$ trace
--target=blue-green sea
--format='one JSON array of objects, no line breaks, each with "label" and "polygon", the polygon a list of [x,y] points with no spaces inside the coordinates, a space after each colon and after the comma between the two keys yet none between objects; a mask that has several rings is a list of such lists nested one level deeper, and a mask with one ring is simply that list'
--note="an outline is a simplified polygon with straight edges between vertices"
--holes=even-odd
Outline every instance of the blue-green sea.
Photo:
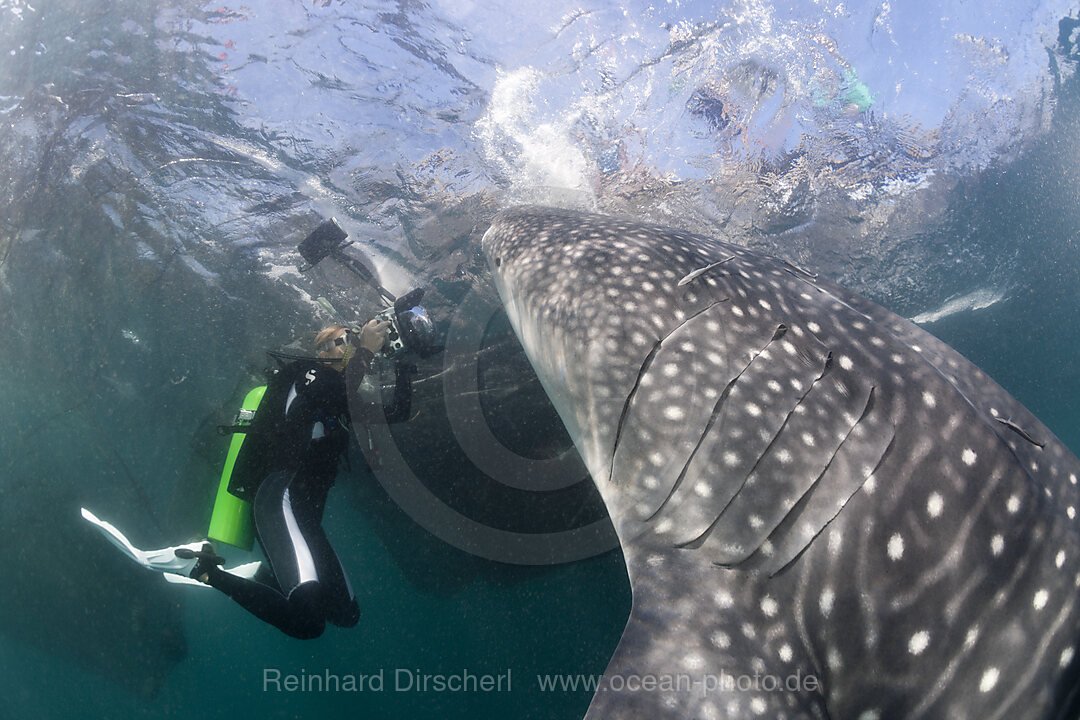
[{"label": "blue-green sea", "polygon": [[[0,708],[4,718],[580,718],[592,695],[582,681],[603,672],[630,610],[629,583],[601,503],[503,316],[478,242],[494,215],[512,204],[543,203],[630,217],[720,237],[778,255],[868,296],[950,342],[1016,396],[1076,452],[1080,444],[1080,104],[1078,8],[1062,0],[918,3],[748,0],[513,3],[464,0],[250,0],[244,5],[188,0],[0,0]],[[139,548],[165,547],[203,537],[227,444],[216,426],[229,423],[245,392],[262,381],[269,348],[302,352],[320,327],[337,317],[361,323],[382,309],[372,289],[329,261],[302,273],[296,244],[331,215],[350,234],[351,248],[396,295],[422,286],[444,353],[418,362],[413,419],[369,441],[361,434],[331,494],[324,526],[357,592],[362,620],[309,642],[287,638],[212,590],[174,585],[126,560],[79,517],[83,506],[123,529]],[[248,559],[241,550],[223,549],[231,562]]]}]

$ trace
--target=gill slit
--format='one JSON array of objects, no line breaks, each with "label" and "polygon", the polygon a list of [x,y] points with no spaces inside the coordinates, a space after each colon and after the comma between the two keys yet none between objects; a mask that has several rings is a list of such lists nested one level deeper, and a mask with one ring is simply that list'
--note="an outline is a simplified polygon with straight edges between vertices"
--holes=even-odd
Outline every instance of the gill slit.
[{"label": "gill slit", "polygon": [[743,368],[728,382],[714,406],[712,413],[700,437],[668,494],[652,514],[645,521],[650,523],[665,507],[680,487],[690,467],[715,423],[719,417],[734,386],[754,361],[759,356],[788,331],[787,326],[782,323],[777,326],[771,339],[758,352],[754,353]]},{"label": "gill slit", "polygon": [[624,426],[629,414],[629,410],[639,388],[643,378],[650,368],[653,361],[664,342],[685,325],[709,310],[729,300],[731,298],[723,298],[712,303],[685,319],[663,337],[657,340],[641,365],[634,384],[625,401],[617,424],[611,457],[611,462],[609,470],[609,481],[614,482],[614,467]]}]

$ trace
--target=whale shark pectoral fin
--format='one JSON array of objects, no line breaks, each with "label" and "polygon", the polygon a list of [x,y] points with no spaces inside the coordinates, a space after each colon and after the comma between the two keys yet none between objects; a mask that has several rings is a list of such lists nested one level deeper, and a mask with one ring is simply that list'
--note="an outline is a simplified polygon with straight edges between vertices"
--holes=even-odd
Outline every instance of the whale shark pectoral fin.
[{"label": "whale shark pectoral fin", "polygon": [[202,550],[204,543],[200,541],[188,544],[146,551],[136,548],[121,531],[111,524],[100,519],[86,508],[81,508],[82,517],[96,527],[106,539],[133,561],[150,570],[187,576],[197,563],[197,558],[177,558],[175,551],[182,548],[198,551]]},{"label": "whale shark pectoral fin", "polygon": [[[746,586],[755,582],[745,572],[716,567],[698,552],[676,550],[639,553],[632,548],[627,555],[627,567],[633,589],[633,604],[628,622],[584,720],[638,720],[642,718],[705,718],[784,717],[794,720],[829,717],[812,661],[795,642],[778,653],[768,625],[756,625],[757,619],[744,604]],[[770,692],[762,692],[762,680],[767,675],[781,683],[769,686]],[[695,596],[703,582],[708,588],[704,596]]]}]

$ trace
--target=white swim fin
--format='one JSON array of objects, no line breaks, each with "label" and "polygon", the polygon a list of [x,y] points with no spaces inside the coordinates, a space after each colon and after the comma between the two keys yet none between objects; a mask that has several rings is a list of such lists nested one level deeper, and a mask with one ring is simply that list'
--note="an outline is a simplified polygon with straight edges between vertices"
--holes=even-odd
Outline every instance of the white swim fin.
[{"label": "white swim fin", "polygon": [[115,526],[98,518],[89,510],[82,508],[81,513],[84,519],[98,527],[101,533],[115,546],[135,562],[150,570],[188,575],[196,564],[198,558],[178,558],[175,553],[176,549],[184,548],[193,551],[201,551],[204,545],[202,541],[154,550],[144,551],[134,547],[130,542]]},{"label": "white swim fin", "polygon": [[[163,573],[166,580],[173,583],[199,585],[205,587],[210,587],[188,576],[198,561],[197,557],[177,557],[176,551],[182,549],[194,552],[202,552],[205,542],[201,541],[154,550],[141,550],[132,545],[128,539],[113,525],[100,519],[86,508],[81,508],[82,517],[93,525],[115,546],[136,563],[150,570]],[[245,578],[253,577],[262,563],[257,561],[232,568],[222,568],[227,572]]]}]

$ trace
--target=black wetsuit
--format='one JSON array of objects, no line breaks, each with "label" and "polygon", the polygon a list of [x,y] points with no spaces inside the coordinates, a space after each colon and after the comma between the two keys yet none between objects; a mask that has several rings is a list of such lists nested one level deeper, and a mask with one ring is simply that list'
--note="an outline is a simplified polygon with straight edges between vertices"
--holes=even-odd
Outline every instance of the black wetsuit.
[{"label": "black wetsuit", "polygon": [[[357,623],[360,610],[343,567],[320,526],[328,492],[334,483],[340,458],[348,450],[350,423],[345,375],[324,362],[298,361],[282,369],[277,383],[271,382],[236,462],[233,478],[239,478],[253,504],[256,537],[264,552],[272,575],[250,579],[240,578],[213,566],[206,568],[208,584],[224,592],[249,611],[295,638],[314,638],[322,634],[326,622],[349,628]],[[357,387],[370,366],[372,354],[362,348],[347,368],[349,387]],[[409,371],[399,369],[394,405],[409,410]]]}]

